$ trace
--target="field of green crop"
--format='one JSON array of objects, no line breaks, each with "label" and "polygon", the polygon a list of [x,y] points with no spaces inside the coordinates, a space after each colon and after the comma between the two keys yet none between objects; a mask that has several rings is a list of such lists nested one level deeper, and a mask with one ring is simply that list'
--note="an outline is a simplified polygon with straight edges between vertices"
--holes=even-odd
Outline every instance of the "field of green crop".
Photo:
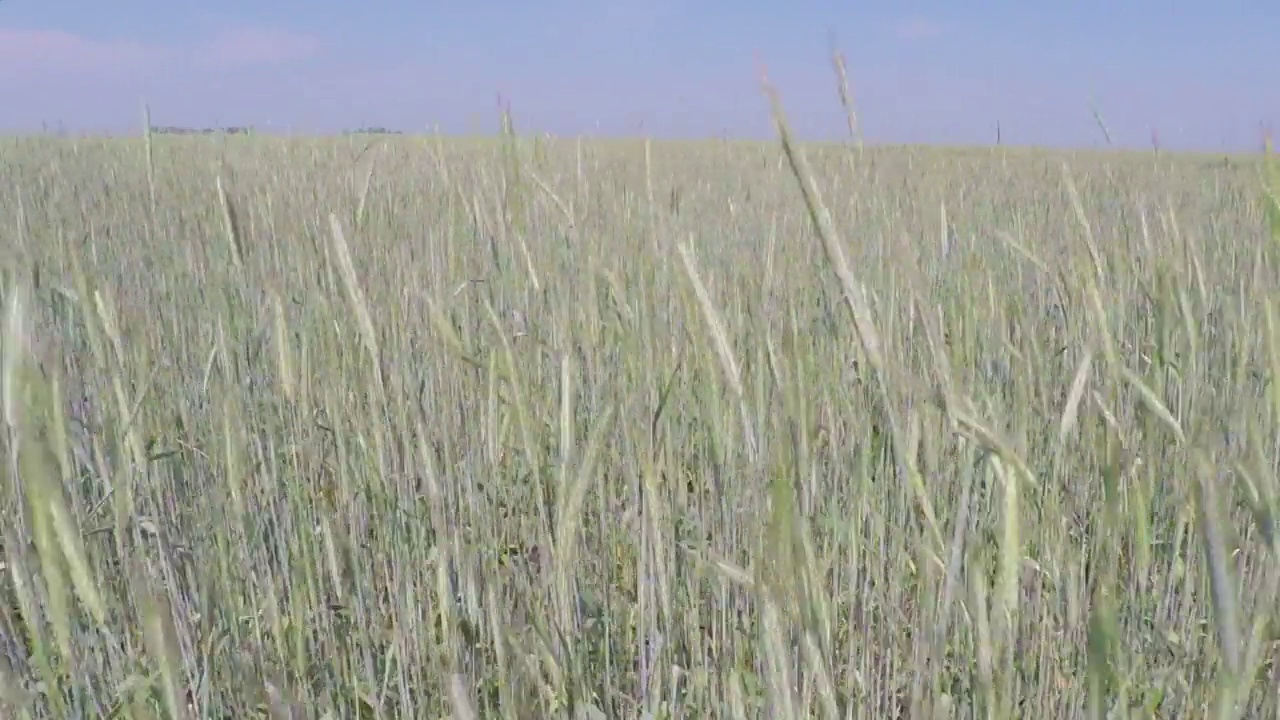
[{"label": "field of green crop", "polygon": [[4,298],[0,594],[0,701],[3,717],[366,718],[1176,718],[1275,717],[1280,667],[1276,517],[1280,455],[1280,248],[1267,229],[1260,158],[904,148],[733,143],[383,137],[160,137],[128,140],[7,139],[0,142],[0,290]]}]

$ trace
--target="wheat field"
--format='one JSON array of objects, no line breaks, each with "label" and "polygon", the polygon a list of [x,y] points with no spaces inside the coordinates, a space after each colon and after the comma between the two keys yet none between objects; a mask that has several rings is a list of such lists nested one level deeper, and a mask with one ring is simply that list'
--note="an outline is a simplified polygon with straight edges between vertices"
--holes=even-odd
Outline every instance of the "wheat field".
[{"label": "wheat field", "polygon": [[493,139],[207,137],[0,140],[4,404],[0,632],[0,703],[5,717],[340,718],[1224,718],[1277,716],[1277,475],[1280,459],[1280,276],[1260,157],[729,142],[597,141],[509,135]]}]

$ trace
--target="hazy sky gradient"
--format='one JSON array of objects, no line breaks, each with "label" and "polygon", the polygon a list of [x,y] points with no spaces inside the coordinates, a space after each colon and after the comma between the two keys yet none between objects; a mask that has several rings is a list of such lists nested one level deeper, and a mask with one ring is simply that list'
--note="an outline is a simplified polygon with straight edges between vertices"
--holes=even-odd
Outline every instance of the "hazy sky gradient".
[{"label": "hazy sky gradient", "polygon": [[1117,144],[1147,148],[1156,127],[1162,146],[1214,150],[1258,148],[1263,127],[1280,119],[1280,2],[1265,0],[1107,3],[957,2],[878,3],[853,1],[543,0],[536,2],[335,2],[331,0],[228,0],[212,5],[166,1],[2,0],[0,12],[0,130],[138,131],[143,100],[150,104],[155,124],[194,126],[250,125],[277,131],[324,132],[375,125],[416,132],[438,126],[453,133],[497,128],[499,92],[511,101],[519,130],[574,134],[650,135],[766,137],[772,129],[756,75],[756,57],[764,60],[798,131],[806,137],[840,137],[845,131],[830,61],[832,42],[846,53],[866,138],[871,142],[992,143],[999,120],[1005,143],[1089,146],[1104,144],[1090,107],[1096,103]]}]

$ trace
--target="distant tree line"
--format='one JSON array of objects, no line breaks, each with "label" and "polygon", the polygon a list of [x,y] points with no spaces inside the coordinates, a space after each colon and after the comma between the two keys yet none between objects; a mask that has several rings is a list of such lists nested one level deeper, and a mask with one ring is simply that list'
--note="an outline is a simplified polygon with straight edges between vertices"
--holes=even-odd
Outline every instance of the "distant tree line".
[{"label": "distant tree line", "polygon": [[151,128],[152,134],[183,135],[214,135],[218,134],[233,135],[248,135],[253,133],[253,128],[249,127],[240,127],[236,126],[220,128],[190,128],[175,126],[160,126]]},{"label": "distant tree line", "polygon": [[[155,126],[151,130],[153,134],[176,135],[249,135],[254,133],[254,128],[237,126],[214,128],[193,128],[177,126]],[[344,131],[344,135],[401,135],[402,131],[379,126],[373,126]]]}]

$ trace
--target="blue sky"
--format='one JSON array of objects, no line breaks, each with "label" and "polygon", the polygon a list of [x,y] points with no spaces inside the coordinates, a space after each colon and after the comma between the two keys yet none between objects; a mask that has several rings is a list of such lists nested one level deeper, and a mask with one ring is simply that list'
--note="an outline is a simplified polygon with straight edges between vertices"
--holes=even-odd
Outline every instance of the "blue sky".
[{"label": "blue sky", "polygon": [[963,144],[993,143],[997,121],[1007,143],[1082,147],[1104,144],[1090,107],[1097,106],[1117,145],[1148,147],[1155,128],[1163,146],[1215,150],[1258,148],[1264,124],[1280,123],[1280,2],[1265,0],[1106,3],[1096,0],[1071,3],[992,1],[975,3],[721,0],[433,1],[229,0],[213,4],[149,0],[0,0],[0,130],[138,131],[145,100],[157,125],[246,125],[292,132],[327,132],[371,124],[418,132],[438,125],[450,133],[494,129],[498,121],[498,94],[511,101],[519,130],[619,135],[768,137],[772,129],[757,78],[756,57],[766,64],[797,130],[805,137],[840,137],[845,128],[829,60],[833,42],[846,56],[867,141]]}]

